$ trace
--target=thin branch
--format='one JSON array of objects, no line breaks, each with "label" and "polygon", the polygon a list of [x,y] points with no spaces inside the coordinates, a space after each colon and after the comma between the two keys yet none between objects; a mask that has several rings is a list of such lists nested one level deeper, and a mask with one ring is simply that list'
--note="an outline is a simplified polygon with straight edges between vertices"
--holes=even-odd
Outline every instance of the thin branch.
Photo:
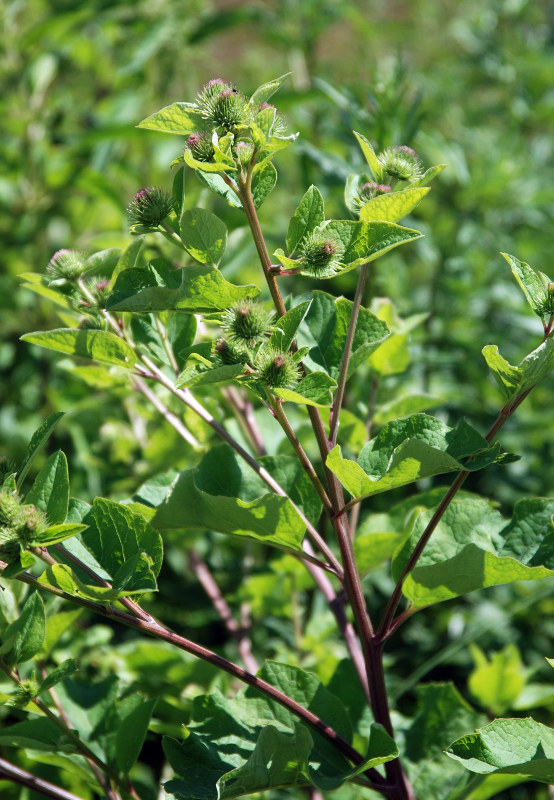
[{"label": "thin branch", "polygon": [[148,386],[141,378],[135,376],[133,379],[133,385],[135,389],[148,399],[160,414],[174,429],[182,438],[196,450],[200,448],[200,443],[175,414],[169,410],[157,395]]},{"label": "thin branch", "polygon": [[343,402],[346,383],[348,374],[348,370],[357,323],[367,279],[369,267],[369,263],[366,263],[361,266],[346,337],[344,348],[344,352],[338,382],[331,413],[329,439],[331,447],[336,445],[341,407]]},{"label": "thin branch", "polygon": [[242,398],[240,394],[234,386],[229,386],[222,390],[224,396],[228,401],[239,424],[243,433],[248,440],[254,452],[260,456],[266,454],[264,443],[252,412],[252,406],[247,400]]},{"label": "thin branch", "polygon": [[[382,640],[386,639],[394,629],[393,624],[393,619],[402,596],[402,588],[404,581],[408,575],[415,567],[430,538],[448,507],[470,473],[466,470],[462,470],[458,474],[430,520],[404,567],[385,610],[377,631],[377,637]],[[486,441],[490,443],[506,422],[527,396],[533,387],[532,387],[519,396],[505,404],[485,437]]]},{"label": "thin branch", "polygon": [[42,794],[55,800],[82,800],[84,799],[56,785],[38,777],[0,757],[0,778],[4,778],[15,783]]},{"label": "thin branch", "polygon": [[291,444],[303,468],[310,479],[320,498],[324,506],[328,511],[332,509],[332,504],[309,458],[302,447],[287,418],[281,402],[278,397],[270,403],[277,419]]},{"label": "thin branch", "polygon": [[[240,627],[233,615],[230,608],[222,594],[218,585],[205,562],[199,556],[195,550],[190,550],[188,556],[189,566],[196,575],[201,585],[218,613],[226,628],[236,641],[241,658],[248,672],[257,673],[259,666],[252,653],[250,640],[244,627]],[[315,572],[319,574],[319,569],[312,567]]]},{"label": "thin branch", "polygon": [[[140,619],[118,609],[79,597],[74,596],[67,592],[54,586],[39,582],[35,576],[27,572],[22,572],[16,579],[33,587],[38,590],[47,592],[113,620],[158,639],[169,643],[184,651],[209,663],[266,695],[293,714],[310,727],[322,735],[356,765],[363,763],[364,757],[356,750],[333,729],[312,712],[293,700],[270,684],[240,667],[222,656],[170,630],[151,617],[147,620]],[[0,574],[8,565],[4,562],[0,561]]]},{"label": "thin branch", "polygon": [[[325,574],[306,563],[306,567],[325,599],[336,620],[338,627],[346,645],[368,702],[370,698],[368,680],[362,652],[354,628],[348,619],[345,610],[343,593],[337,594],[328,578]],[[304,549],[310,552],[310,544],[306,541]]]}]

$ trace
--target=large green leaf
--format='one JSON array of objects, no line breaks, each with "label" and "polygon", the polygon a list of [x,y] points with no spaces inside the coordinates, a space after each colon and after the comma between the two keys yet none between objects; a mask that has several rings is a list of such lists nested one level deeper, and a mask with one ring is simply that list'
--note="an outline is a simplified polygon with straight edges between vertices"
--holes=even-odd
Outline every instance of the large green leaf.
[{"label": "large green leaf", "polygon": [[76,746],[52,720],[45,718],[35,718],[3,727],[0,731],[0,745],[26,750],[37,750],[51,752],[63,752],[70,753],[77,752]]},{"label": "large green leaf", "polygon": [[114,589],[137,592],[156,589],[156,577],[160,570],[163,558],[163,547],[160,535],[138,514],[118,503],[101,498],[96,498],[90,511],[84,519],[89,528],[81,537],[82,543],[113,580]]},{"label": "large green leaf", "polygon": [[[327,741],[316,732],[301,725],[296,717],[281,706],[249,687],[231,700],[217,692],[194,699],[187,738],[180,743],[168,738],[164,739],[164,750],[178,777],[166,784],[166,789],[180,800],[215,800],[219,797],[237,797],[273,786],[292,787],[310,784],[331,791],[361,771],[394,758],[397,752],[394,743],[380,726],[372,725],[369,732],[367,757],[363,764],[355,768]],[[268,661],[259,674],[293,699],[309,709],[333,727],[344,738],[350,741],[352,733],[348,715],[342,703],[324,687],[316,676],[289,665]]]},{"label": "large green leaf", "polygon": [[205,130],[205,123],[200,112],[191,103],[177,102],[165,107],[151,115],[139,123],[137,127],[142,128],[171,133],[175,133],[185,135]]},{"label": "large green leaf", "polygon": [[35,480],[32,488],[25,499],[26,503],[35,505],[46,513],[48,521],[51,525],[63,523],[67,515],[69,499],[69,483],[67,461],[63,452],[59,450],[51,455]]},{"label": "large green leaf", "polygon": [[461,737],[454,741],[446,751],[447,755],[461,763],[467,769],[478,774],[517,774],[543,783],[554,784],[554,730],[530,718],[497,719],[478,731]]},{"label": "large green leaf", "polygon": [[32,658],[41,650],[45,636],[45,612],[43,603],[39,594],[35,591],[27,599],[22,609],[20,616],[4,629],[0,635],[0,657],[7,667],[13,667]]},{"label": "large green leaf", "polygon": [[322,226],[322,231],[341,241],[344,251],[340,259],[346,266],[339,271],[343,273],[355,268],[361,264],[373,261],[399,245],[421,238],[422,234],[418,231],[400,226],[393,223],[376,221],[370,222],[347,220],[332,220]]},{"label": "large green leaf", "polygon": [[289,257],[293,257],[295,249],[303,239],[317,227],[323,223],[325,218],[323,197],[317,187],[311,185],[303,196],[289,223],[286,239],[287,252]]},{"label": "large green leaf", "polygon": [[226,247],[227,239],[227,229],[225,225],[217,216],[207,209],[199,208],[194,208],[184,212],[181,218],[180,225],[181,238],[186,249],[197,261],[216,267],[219,263]]},{"label": "large green leaf", "polygon": [[295,306],[275,322],[268,344],[270,347],[282,352],[287,352],[294,340],[297,331],[311,305],[311,300],[307,300]]},{"label": "large green leaf", "polygon": [[[360,453],[357,462],[342,457],[341,449],[338,445],[328,454],[327,465],[353,497],[361,498],[398,487],[426,477],[463,469],[476,470],[496,460],[499,454],[498,446],[490,447],[482,436],[462,420],[454,430],[437,419],[425,414],[418,414],[405,419],[395,420],[386,424],[377,437],[366,444]],[[473,455],[472,461],[462,463],[460,459]]]},{"label": "large green leaf", "polygon": [[332,392],[337,386],[336,381],[324,372],[319,371],[310,373],[297,384],[294,389],[277,389],[273,390],[275,395],[285,401],[293,402],[298,404],[315,406],[325,408],[331,407],[332,402]]},{"label": "large green leaf", "polygon": [[426,187],[424,188],[409,188],[401,191],[380,195],[370,200],[363,205],[360,210],[360,219],[366,221],[382,221],[395,222],[407,215],[414,209],[428,192],[430,188]]},{"label": "large green leaf", "polygon": [[[423,606],[452,598],[481,588],[514,581],[539,579],[554,575],[554,527],[552,523],[554,499],[523,500],[516,504],[513,519],[509,523],[485,500],[468,494],[453,499],[425,548],[415,568],[405,580],[403,586],[404,595],[416,606]],[[432,511],[424,511],[416,520],[410,536],[393,558],[393,576],[398,578],[404,565],[432,515]]]},{"label": "large green leaf", "polygon": [[[314,371],[323,370],[336,380],[340,372],[349,322],[352,313],[353,303],[343,297],[336,298],[329,294],[315,290],[308,298],[312,299],[311,305],[298,331],[297,342],[299,347],[306,346],[310,348],[304,362],[308,368]],[[355,333],[349,365],[349,376],[380,345],[389,334],[388,325],[365,308],[361,308]]]},{"label": "large green leaf", "polygon": [[64,328],[42,332],[38,331],[26,334],[21,337],[22,340],[50,349],[79,357],[92,359],[100,362],[132,369],[136,360],[135,353],[127,343],[114,334],[100,330]]},{"label": "large green leaf", "polygon": [[121,273],[116,282],[112,295],[108,298],[107,307],[116,311],[126,311],[145,312],[169,310],[178,310],[193,313],[216,311],[223,310],[246,297],[255,297],[260,291],[254,286],[236,286],[226,281],[218,270],[211,266],[193,266],[177,269],[163,259],[155,259],[144,269],[128,269]]},{"label": "large green leaf", "polygon": [[241,536],[295,552],[302,552],[302,542],[305,531],[305,525],[288,499],[275,494],[266,494],[252,501],[243,501],[238,498],[213,494],[201,490],[195,483],[195,470],[188,470],[181,473],[172,485],[169,495],[158,507],[152,523],[157,529],[207,528],[218,532]]},{"label": "large green leaf", "polygon": [[459,790],[469,783],[470,777],[457,765],[448,761],[443,751],[456,738],[473,729],[484,722],[484,717],[471,708],[452,684],[446,683],[433,683],[420,686],[416,689],[416,714],[412,720],[402,719],[399,723],[397,732],[403,755],[403,761],[416,796],[430,800],[446,800],[454,790]]}]

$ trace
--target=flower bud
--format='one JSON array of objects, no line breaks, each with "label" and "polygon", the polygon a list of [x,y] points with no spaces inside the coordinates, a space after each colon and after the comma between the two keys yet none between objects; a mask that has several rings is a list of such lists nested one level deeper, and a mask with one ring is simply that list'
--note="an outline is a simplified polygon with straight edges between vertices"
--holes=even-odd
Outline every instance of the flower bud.
[{"label": "flower bud", "polygon": [[66,249],[61,249],[54,254],[50,260],[46,268],[47,279],[50,286],[58,288],[71,288],[74,283],[81,277],[85,270],[85,266],[86,256],[82,253],[74,250]]},{"label": "flower bud", "polygon": [[421,162],[416,153],[413,149],[407,146],[397,146],[387,148],[378,155],[378,159],[384,171],[392,178],[409,182],[414,182],[423,176],[423,170]]},{"label": "flower bud", "polygon": [[158,227],[173,209],[174,200],[171,194],[162,188],[156,187],[148,187],[140,190],[131,201],[127,209],[127,214],[131,227],[138,225],[150,228],[154,228]]},{"label": "flower bud", "polygon": [[223,365],[243,364],[249,362],[250,357],[247,351],[239,345],[224,338],[220,338],[213,346],[213,353],[216,361]]},{"label": "flower bud", "polygon": [[25,548],[41,533],[49,526],[45,513],[32,504],[23,505],[17,492],[4,488],[0,492],[0,551],[9,552],[16,551],[18,546]]},{"label": "flower bud", "polygon": [[267,332],[270,326],[272,314],[268,312],[259,304],[253,303],[250,299],[245,299],[226,310],[223,316],[223,324],[231,339],[251,347]]},{"label": "flower bud", "polygon": [[360,187],[359,194],[359,198],[362,204],[364,204],[375,197],[381,195],[390,193],[392,190],[391,186],[384,184],[378,184],[374,182],[367,182]]},{"label": "flower bud", "polygon": [[336,271],[340,266],[340,257],[343,251],[343,246],[341,242],[325,235],[325,230],[313,232],[308,235],[300,245],[299,249],[300,253],[300,260],[302,264],[302,269],[312,272],[316,276],[321,273],[331,273]]},{"label": "flower bud", "polygon": [[203,118],[213,127],[220,127],[230,131],[239,125],[247,123],[249,115],[247,98],[243,95],[231,84],[219,79],[213,79],[206,84],[197,97],[196,105],[200,110]]},{"label": "flower bud", "polygon": [[245,167],[249,165],[251,161],[254,151],[254,146],[252,142],[239,141],[236,146],[236,154],[241,166]]},{"label": "flower bud", "polygon": [[197,161],[210,162],[214,155],[214,147],[210,135],[206,132],[201,132],[199,133],[194,133],[189,136],[186,143],[186,147]]},{"label": "flower bud", "polygon": [[270,349],[264,352],[260,352],[257,367],[260,380],[272,389],[279,388],[291,388],[300,380],[300,374],[298,365],[293,361],[293,357],[288,353],[280,352]]}]

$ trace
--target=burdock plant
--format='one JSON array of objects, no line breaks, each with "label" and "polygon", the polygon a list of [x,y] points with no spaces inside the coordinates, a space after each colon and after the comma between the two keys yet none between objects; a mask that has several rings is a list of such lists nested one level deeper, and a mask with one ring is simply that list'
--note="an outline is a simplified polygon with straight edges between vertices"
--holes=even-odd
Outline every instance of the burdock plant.
[{"label": "burdock plant", "polygon": [[[399,144],[376,154],[367,136],[355,134],[368,166],[346,180],[344,219],[327,219],[321,191],[310,185],[294,207],[280,246],[271,255],[258,212],[276,182],[275,156],[294,141],[271,99],[286,75],[245,96],[229,80],[209,80],[193,102],[177,102],[147,117],[139,128],[186,137],[171,190],[141,189],[128,206],[132,233],[157,239],[153,259],[141,255],[142,238],[134,239],[124,252],[104,251],[86,258],[69,250],[55,255],[43,275],[27,275],[29,288],[62,302],[65,328],[25,334],[24,340],[98,365],[91,378],[120,397],[122,376],[183,442],[175,461],[125,498],[70,501],[66,459],[60,451],[50,457],[29,489],[24,482],[34,455],[59,418],[55,413],[33,437],[24,464],[6,473],[0,501],[3,587],[24,583],[31,593],[13,592],[14,610],[0,627],[0,665],[13,689],[3,695],[20,709],[0,733],[2,743],[28,748],[23,767],[0,760],[0,776],[37,789],[31,766],[55,753],[47,795],[68,800],[64,775],[85,794],[120,800],[157,797],[159,786],[143,791],[137,761],[147,734],[166,794],[179,800],[230,798],[264,793],[264,797],[386,798],[390,800],[467,800],[494,796],[510,781],[554,782],[554,733],[541,721],[519,716],[488,719],[447,682],[420,686],[415,700],[398,704],[398,680],[387,660],[387,644],[428,607],[497,584],[553,576],[553,498],[522,498],[507,518],[486,497],[459,491],[470,473],[514,459],[496,440],[504,425],[554,365],[554,293],[551,279],[513,256],[505,256],[533,311],[541,318],[536,349],[511,365],[491,343],[482,352],[501,393],[497,418],[484,436],[463,418],[453,427],[425,412],[440,401],[418,393],[392,397],[384,378],[405,370],[406,340],[414,321],[402,321],[390,300],[369,298],[368,276],[394,248],[414,246],[422,234],[399,221],[415,210],[444,164],[426,170],[412,147]],[[86,609],[77,625],[87,630],[94,616],[164,643],[140,680],[139,658],[150,658],[133,638],[134,666],[126,664],[127,643],[113,652],[112,673],[95,682],[96,657],[84,661],[93,686],[85,691],[73,675],[79,665],[52,642],[77,608]],[[225,278],[227,227],[209,208],[187,206],[182,161],[217,197],[234,207],[235,220],[250,232],[261,273],[256,284],[239,285]],[[223,655],[188,637],[186,614],[193,575],[200,581],[230,636]],[[167,625],[155,600],[165,537],[182,552],[169,566],[176,574],[189,565],[180,600],[183,610]],[[170,657],[170,648],[181,650],[221,671],[217,688]],[[357,270],[354,300],[337,295],[333,279]],[[210,561],[231,589],[228,601],[210,568]],[[450,488],[431,487],[434,476],[452,474]],[[485,692],[474,680],[471,695],[485,708]],[[495,684],[500,668],[482,656]],[[501,714],[515,699],[506,688]],[[42,683],[28,683],[32,663]],[[279,619],[283,608],[293,617],[290,626]],[[408,495],[382,495],[411,485]],[[369,571],[380,569],[378,581],[366,580]]]}]

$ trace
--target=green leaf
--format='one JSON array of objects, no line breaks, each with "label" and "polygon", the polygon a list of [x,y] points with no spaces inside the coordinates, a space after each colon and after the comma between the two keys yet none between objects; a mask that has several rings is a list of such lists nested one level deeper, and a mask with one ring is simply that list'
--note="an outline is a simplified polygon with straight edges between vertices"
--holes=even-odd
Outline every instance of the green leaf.
[{"label": "green leaf", "polygon": [[66,296],[41,283],[30,282],[28,283],[23,283],[21,287],[27,289],[51,301],[64,308],[69,309],[71,308],[71,304]]},{"label": "green leaf", "polygon": [[417,705],[415,717],[410,721],[402,719],[397,727],[398,736],[404,740],[403,759],[410,781],[417,797],[441,800],[455,796],[452,792],[462,789],[469,778],[458,766],[445,758],[443,750],[457,737],[483,723],[485,719],[471,708],[452,684],[434,683],[416,687]]},{"label": "green leaf", "polygon": [[283,352],[287,352],[291,346],[300,325],[304,319],[311,305],[311,299],[298,304],[276,321],[273,327],[273,330],[269,340],[268,345],[276,350]]},{"label": "green leaf", "polygon": [[353,131],[354,134],[362,150],[364,156],[369,166],[374,179],[378,182],[381,180],[383,173],[381,165],[377,158],[377,157],[373,148],[369,142],[363,135]]},{"label": "green leaf", "polygon": [[392,557],[399,544],[402,540],[402,535],[394,532],[376,532],[357,535],[354,542],[354,551],[358,568],[361,574],[366,574],[375,567]]},{"label": "green leaf", "polygon": [[138,759],[147,734],[149,724],[157,699],[145,700],[138,694],[133,694],[120,701],[116,706],[118,721],[115,737],[115,756],[118,768],[126,775]]},{"label": "green leaf", "polygon": [[[310,296],[312,303],[298,331],[297,342],[299,347],[308,346],[310,350],[304,361],[307,367],[313,371],[323,370],[336,380],[340,373],[349,322],[352,313],[353,303],[343,297],[336,298],[329,294],[316,290]],[[378,347],[389,334],[388,326],[374,314],[362,307],[360,311],[356,328],[349,367],[349,376]]]},{"label": "green leaf", "polygon": [[163,108],[159,111],[151,115],[139,123],[137,127],[171,133],[175,133],[185,135],[197,132],[202,132],[205,128],[205,123],[202,117],[201,112],[197,110],[190,103],[177,102]]},{"label": "green leaf", "polygon": [[401,334],[393,334],[384,341],[371,355],[368,360],[371,369],[382,377],[404,372],[407,368],[411,360],[410,353],[408,346],[408,333]]},{"label": "green leaf", "polygon": [[407,215],[414,209],[428,192],[430,188],[426,187],[424,188],[408,188],[401,191],[380,195],[370,200],[363,205],[360,210],[360,219],[366,221],[382,221],[395,222]]},{"label": "green leaf", "polygon": [[31,543],[34,546],[49,546],[63,541],[73,537],[83,532],[87,527],[86,525],[73,523],[64,523],[50,526],[35,537]]},{"label": "green leaf", "polygon": [[447,755],[461,763],[466,769],[479,774],[512,774],[521,775],[533,780],[548,784],[554,783],[554,730],[530,718],[497,719],[475,733],[463,736],[452,743],[446,751]]},{"label": "green leaf", "polygon": [[449,165],[445,164],[438,164],[428,169],[419,180],[415,181],[410,185],[413,187],[424,186],[431,182],[437,176]]},{"label": "green leaf", "polygon": [[423,236],[420,232],[388,222],[369,222],[349,220],[332,220],[321,227],[322,231],[341,241],[344,249],[341,259],[345,266],[340,270],[340,274],[355,268],[361,264],[373,261],[398,246],[415,240]]},{"label": "green leaf", "polygon": [[185,368],[178,378],[175,383],[176,388],[190,387],[196,385],[205,385],[232,380],[245,373],[245,364],[240,364],[222,365],[207,367],[203,364],[194,364]]},{"label": "green leaf", "polygon": [[[65,564],[55,564],[44,571],[38,579],[39,584],[54,587],[72,596],[106,604],[125,596],[146,591],[142,586],[134,589],[130,588],[126,585],[122,588],[114,587],[103,587],[96,584],[89,584],[84,582],[71,567]],[[136,559],[130,561],[134,567]],[[152,572],[149,576],[151,585]]]},{"label": "green leaf", "polygon": [[68,354],[84,358],[89,358],[103,363],[110,364],[132,369],[136,360],[135,354],[129,345],[117,336],[109,332],[98,330],[62,328],[44,332],[33,332],[22,336],[21,340],[44,347]]},{"label": "green leaf", "polygon": [[18,618],[4,629],[1,634],[0,657],[6,666],[11,668],[32,658],[41,650],[45,636],[45,614],[43,602],[39,594],[35,591],[27,599]]},{"label": "green leaf", "polygon": [[337,385],[335,380],[325,373],[320,371],[311,373],[305,377],[295,386],[294,390],[288,389],[274,389],[273,393],[282,400],[299,404],[307,405],[326,408],[332,405],[333,392]]},{"label": "green leaf", "polygon": [[[163,549],[161,537],[144,519],[141,515],[134,513],[125,506],[102,498],[96,498],[90,511],[84,519],[90,528],[81,536],[82,543],[114,581],[120,570],[131,559],[136,556],[135,570],[131,578],[126,577],[125,592],[156,590],[156,577],[159,573],[163,558]],[[150,568],[145,568],[144,560],[139,559],[143,553],[151,562]]]},{"label": "green leaf", "polygon": [[375,425],[381,426],[393,420],[425,411],[434,406],[439,405],[441,401],[439,398],[423,394],[416,394],[396,398],[387,404],[379,405],[374,415],[373,419]]},{"label": "green leaf", "polygon": [[243,501],[237,498],[210,494],[198,488],[195,482],[195,470],[189,470],[181,473],[173,484],[168,496],[158,507],[152,523],[158,529],[206,528],[222,533],[231,534],[273,545],[288,551],[302,552],[302,542],[305,531],[305,525],[288,499],[275,494],[266,494],[252,501]]},{"label": "green leaf", "polygon": [[55,412],[49,416],[41,426],[34,432],[27,449],[26,454],[18,470],[17,485],[19,489],[22,485],[24,480],[33,461],[39,450],[49,437],[56,425],[64,415],[64,412]]},{"label": "green leaf", "polygon": [[46,622],[46,636],[40,654],[40,658],[45,661],[61,637],[76,621],[81,614],[83,610],[82,608],[68,608],[57,613],[49,615]]},{"label": "green leaf", "polygon": [[[554,513],[554,500],[545,499],[523,500],[516,504],[512,520],[508,523],[486,500],[467,494],[453,500],[445,512],[414,569],[404,581],[403,594],[417,607],[439,602],[486,587],[521,580],[533,580],[551,576],[554,572],[554,529],[551,518]],[[430,510],[418,515],[409,538],[393,558],[393,576],[397,578],[432,515]]]},{"label": "green leaf", "polygon": [[277,91],[282,84],[292,73],[288,72],[277,78],[263,84],[256,89],[250,98],[249,103],[250,106],[260,105],[270,99],[273,94]]},{"label": "green leaf", "polygon": [[220,162],[208,162],[195,159],[190,150],[186,149],[183,156],[184,162],[195,171],[203,173],[219,173],[232,170],[235,168],[228,163]]},{"label": "green leaf", "polygon": [[506,398],[512,397],[516,393],[521,381],[521,369],[510,364],[501,356],[496,345],[487,345],[482,349],[482,353],[500,388]]},{"label": "green leaf", "polygon": [[197,171],[195,174],[197,178],[213,192],[227,201],[228,204],[236,208],[242,208],[242,204],[235,191],[230,187],[225,182],[221,175],[217,174]]},{"label": "green leaf", "polygon": [[258,169],[254,171],[251,190],[254,204],[256,209],[260,207],[277,182],[277,172],[271,161],[267,160],[261,163]]},{"label": "green leaf", "polygon": [[513,274],[524,293],[528,302],[535,314],[542,318],[544,315],[544,306],[547,299],[547,288],[541,278],[527,263],[520,261],[515,257],[505,253],[500,253],[510,265]]},{"label": "green leaf", "polygon": [[79,670],[79,666],[74,659],[68,659],[64,661],[56,668],[50,672],[47,676],[40,684],[37,695],[48,690]]},{"label": "green leaf", "polygon": [[48,521],[51,525],[63,523],[67,515],[69,499],[69,482],[67,461],[63,452],[59,450],[51,455],[35,480],[32,488],[25,498],[26,503],[35,505],[46,513]]},{"label": "green leaf", "polygon": [[162,259],[152,261],[146,269],[129,269],[120,274],[116,282],[112,295],[108,298],[107,307],[116,311],[152,312],[167,310],[176,310],[195,313],[225,310],[236,302],[248,297],[254,297],[260,292],[254,285],[236,286],[225,280],[218,269],[210,266],[192,266],[177,270],[168,262]]},{"label": "green leaf", "polygon": [[475,666],[468,679],[468,687],[471,694],[483,708],[487,709],[494,715],[504,713],[507,709],[511,708],[525,687],[525,672],[518,649],[512,644],[507,645],[503,650],[495,653],[489,661],[483,652],[473,643],[470,647]]},{"label": "green leaf", "polygon": [[32,750],[73,753],[77,751],[75,745],[52,720],[45,718],[35,718],[7,726],[0,729],[0,745],[18,748],[24,750]]},{"label": "green leaf", "polygon": [[497,345],[487,345],[482,351],[488,365],[491,369],[505,397],[514,398],[531,389],[554,369],[554,338],[550,336],[523,359],[517,367],[511,365],[499,354]]},{"label": "green leaf", "polygon": [[289,223],[286,239],[287,252],[289,256],[293,256],[294,252],[301,241],[317,227],[323,223],[325,219],[323,198],[319,190],[312,184],[303,196]]},{"label": "green leaf", "polygon": [[145,235],[138,235],[121,255],[111,276],[108,286],[109,291],[112,291],[118,274],[124,270],[130,268],[135,267],[141,249],[145,239]]},{"label": "green leaf", "polygon": [[181,238],[186,249],[197,261],[216,267],[219,263],[226,247],[227,241],[227,229],[224,223],[214,214],[210,211],[202,208],[194,208],[184,212],[181,218],[180,227]]},{"label": "green leaf", "polygon": [[[450,428],[439,420],[425,414],[418,414],[405,419],[395,420],[385,425],[376,438],[366,444],[360,453],[357,462],[342,458],[340,446],[331,449],[327,459],[327,465],[353,497],[361,498],[392,489],[423,478],[452,471],[480,469],[499,458],[499,446],[490,447],[482,436],[462,420],[455,429]],[[481,454],[469,462],[461,463],[460,458]]]},{"label": "green leaf", "polygon": [[196,336],[197,328],[197,321],[195,316],[191,314],[184,314],[176,312],[171,312],[166,323],[167,332],[170,343],[178,365],[181,370],[184,367],[185,359],[182,354],[193,345]]},{"label": "green leaf", "polygon": [[313,741],[308,729],[298,724],[294,733],[283,732],[271,725],[267,725],[261,730],[254,749],[246,762],[241,766],[224,774],[217,782],[218,795],[223,798],[234,798],[275,788],[309,785],[308,766],[308,759],[313,746]]}]

